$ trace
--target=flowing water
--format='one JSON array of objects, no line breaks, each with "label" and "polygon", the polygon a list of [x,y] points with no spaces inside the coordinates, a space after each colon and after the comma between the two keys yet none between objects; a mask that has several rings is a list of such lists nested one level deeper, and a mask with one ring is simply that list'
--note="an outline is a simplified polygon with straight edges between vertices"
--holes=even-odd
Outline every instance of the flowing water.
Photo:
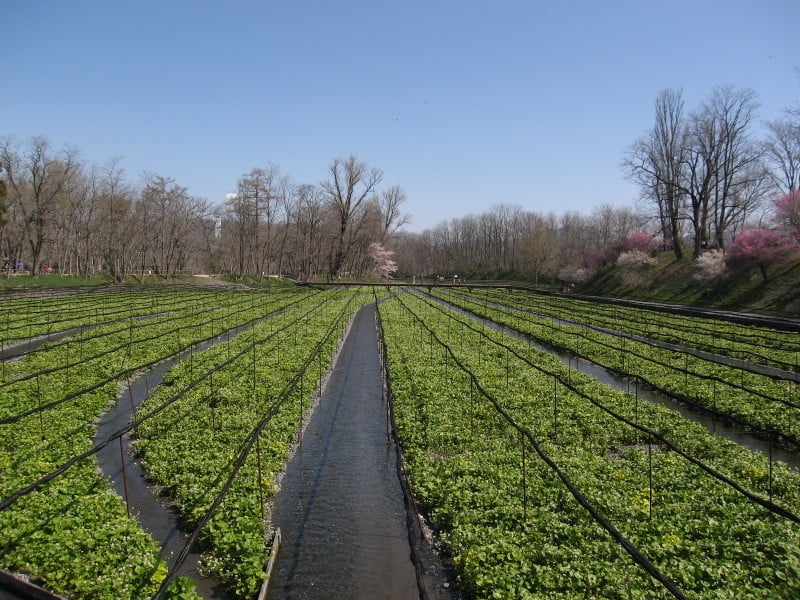
[{"label": "flowing water", "polygon": [[[171,569],[188,538],[188,533],[182,529],[179,515],[170,509],[167,499],[159,497],[149,482],[142,467],[129,452],[130,433],[122,435],[121,441],[108,445],[96,454],[100,470],[110,481],[113,489],[126,500],[130,512],[146,530],[161,544],[162,555]],[[193,352],[199,352],[226,341],[252,327],[248,324],[230,330],[158,364],[125,385],[114,406],[98,420],[96,439],[103,440],[127,426],[135,412],[172,367],[189,358]],[[207,599],[223,599],[229,597],[222,582],[216,578],[201,576],[197,566],[200,556],[195,548],[186,558],[176,575],[190,577],[196,581],[198,594]]]},{"label": "flowing water", "polygon": [[272,600],[293,598],[402,599],[419,598],[414,566],[411,561],[404,500],[396,470],[397,451],[388,434],[386,405],[384,401],[373,308],[370,304],[360,310],[347,337],[318,405],[311,417],[299,448],[289,463],[273,508],[273,523],[281,529],[283,541],[270,581],[268,597]]}]

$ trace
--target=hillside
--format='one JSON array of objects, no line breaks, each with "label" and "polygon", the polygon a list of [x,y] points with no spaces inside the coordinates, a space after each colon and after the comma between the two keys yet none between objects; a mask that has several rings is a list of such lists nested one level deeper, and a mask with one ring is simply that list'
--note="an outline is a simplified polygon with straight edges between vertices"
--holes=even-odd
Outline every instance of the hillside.
[{"label": "hillside", "polygon": [[677,261],[672,253],[664,253],[656,256],[656,264],[639,270],[633,270],[609,263],[575,291],[584,294],[662,302],[795,317],[800,317],[800,254],[796,254],[793,258],[771,268],[766,283],[755,267],[737,271],[729,271],[717,278],[706,281],[697,280],[698,268],[690,258]]}]

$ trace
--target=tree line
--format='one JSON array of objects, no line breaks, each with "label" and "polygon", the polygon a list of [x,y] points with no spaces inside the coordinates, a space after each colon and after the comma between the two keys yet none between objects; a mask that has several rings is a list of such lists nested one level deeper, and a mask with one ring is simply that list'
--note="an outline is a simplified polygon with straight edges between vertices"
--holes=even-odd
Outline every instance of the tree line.
[{"label": "tree line", "polygon": [[[86,275],[104,271],[121,280],[132,274],[224,273],[234,275],[288,275],[293,277],[386,274],[390,264],[399,276],[494,276],[513,273],[538,281],[578,282],[628,249],[647,253],[656,247],[698,259],[707,251],[741,250],[743,246],[795,244],[800,237],[800,108],[788,109],[782,117],[765,123],[761,139],[755,135],[757,100],[753,91],[726,86],[715,88],[696,110],[687,111],[681,90],[665,89],[656,96],[654,126],[630,145],[621,162],[624,174],[639,185],[640,201],[631,207],[600,204],[590,214],[539,212],[501,203],[482,214],[454,217],[418,234],[402,230],[411,217],[402,210],[407,196],[399,184],[382,188],[384,173],[354,156],[332,159],[320,184],[295,183],[273,163],[244,173],[221,205],[193,196],[171,177],[146,173],[136,185],[128,181],[118,159],[99,166],[86,164],[74,148],[53,149],[45,138],[36,137],[24,143],[0,137],[0,249],[7,274],[20,268],[35,274],[44,271]],[[733,241],[748,228],[771,233],[747,234],[737,249]]]},{"label": "tree line", "polygon": [[420,234],[403,234],[394,240],[399,262],[408,272],[493,275],[507,273],[523,274],[535,281],[546,279],[569,283],[579,282],[605,264],[621,258],[633,269],[648,265],[647,254],[659,249],[672,251],[678,260],[690,253],[693,259],[712,254],[697,265],[699,271],[719,275],[726,265],[756,263],[765,280],[769,263],[779,259],[800,242],[800,107],[787,109],[782,117],[764,123],[762,138],[756,135],[758,101],[753,91],[722,85],[714,89],[696,110],[687,111],[681,91],[668,89],[659,93],[655,102],[655,124],[630,146],[622,160],[623,173],[639,186],[640,198],[633,208],[602,204],[587,215],[571,212],[560,215],[530,211],[517,206],[498,205],[482,215],[454,218]]},{"label": "tree line", "polygon": [[236,192],[229,193],[219,206],[192,195],[171,177],[146,173],[137,185],[128,181],[118,159],[99,166],[86,164],[74,148],[54,149],[44,137],[35,137],[24,143],[8,138],[0,139],[0,161],[2,168],[0,195],[0,248],[5,273],[28,272],[35,275],[44,272],[85,275],[107,272],[120,281],[131,275],[154,274],[168,276],[186,273],[221,273],[235,275],[339,275],[347,271],[363,275],[375,267],[370,261],[369,244],[388,244],[393,234],[410,218],[401,210],[407,196],[399,185],[381,188],[383,173],[353,156],[333,159],[328,168],[328,179],[319,184],[295,184],[274,165],[253,168],[236,181]]}]

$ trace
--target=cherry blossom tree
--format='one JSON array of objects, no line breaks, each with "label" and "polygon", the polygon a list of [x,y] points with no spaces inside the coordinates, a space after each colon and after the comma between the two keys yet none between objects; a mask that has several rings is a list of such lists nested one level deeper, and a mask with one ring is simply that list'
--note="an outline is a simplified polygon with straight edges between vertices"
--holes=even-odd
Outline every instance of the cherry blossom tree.
[{"label": "cherry blossom tree", "polygon": [[734,267],[746,267],[752,265],[756,266],[761,274],[764,282],[768,280],[769,268],[784,258],[790,253],[794,245],[790,239],[783,235],[779,231],[761,228],[749,228],[741,231],[732,245],[728,248],[727,259],[728,265]]},{"label": "cherry blossom tree", "polygon": [[369,246],[369,254],[375,266],[375,271],[380,277],[385,278],[397,269],[397,265],[392,259],[394,252],[385,248],[380,242],[372,242]]},{"label": "cherry blossom tree", "polygon": [[693,262],[697,270],[694,276],[695,281],[706,282],[711,281],[721,277],[724,273],[726,268],[725,255],[724,250],[720,249],[712,249],[712,250],[704,252]]},{"label": "cherry blossom tree", "polygon": [[638,251],[647,254],[655,250],[658,246],[658,241],[651,235],[645,232],[639,231],[634,231],[629,234],[625,242],[625,251]]}]

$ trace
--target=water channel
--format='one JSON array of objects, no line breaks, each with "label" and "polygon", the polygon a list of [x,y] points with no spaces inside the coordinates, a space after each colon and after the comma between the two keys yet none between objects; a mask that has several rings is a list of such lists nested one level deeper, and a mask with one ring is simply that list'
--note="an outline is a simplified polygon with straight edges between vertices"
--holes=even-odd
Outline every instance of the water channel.
[{"label": "water channel", "polygon": [[343,598],[354,599],[416,599],[420,597],[409,543],[403,494],[397,474],[397,450],[388,435],[386,406],[384,402],[373,304],[360,309],[341,350],[318,405],[311,417],[300,445],[288,466],[273,508],[273,523],[281,528],[283,541],[269,584],[269,599]]},{"label": "water channel", "polygon": [[0,348],[0,361],[10,361],[21,358],[48,343],[55,341],[80,333],[81,335],[87,330],[100,326],[100,324],[93,324],[89,325],[78,326],[58,332],[47,334],[32,338]]},{"label": "water channel", "polygon": [[[125,499],[130,513],[161,545],[161,555],[171,570],[174,566],[177,558],[187,541],[188,533],[183,529],[179,514],[170,508],[168,499],[160,496],[149,480],[141,465],[130,451],[130,432],[120,437],[120,442],[107,445],[96,455],[99,468],[118,495]],[[162,362],[123,385],[120,393],[113,407],[98,420],[96,439],[103,440],[129,425],[135,412],[172,367],[191,357],[193,352],[199,352],[226,341],[250,328],[254,325],[249,323],[230,330],[180,353]],[[177,575],[189,577],[196,581],[198,594],[208,600],[226,599],[230,597],[220,579],[202,576],[198,569],[199,551],[193,548],[177,571]]]},{"label": "water channel", "polygon": [[[421,597],[420,586],[426,586],[425,598],[457,599],[457,593],[430,548],[425,548],[424,567],[412,563],[407,513],[397,471],[397,450],[389,434],[373,305],[360,309],[339,353],[316,408],[311,415],[301,441],[282,478],[280,490],[273,502],[273,525],[281,528],[283,541],[270,579],[269,598],[388,598],[401,600]],[[127,499],[132,514],[162,545],[162,555],[171,569],[187,538],[179,519],[163,498],[159,498],[135,459],[127,453],[129,441],[127,434],[121,443],[108,445],[98,456],[100,467],[118,494]],[[98,425],[97,439],[104,439],[127,425],[136,409],[172,366],[188,357],[188,351],[158,365],[125,386],[116,403]],[[216,579],[202,577],[197,570],[198,553],[191,554],[176,573],[195,579],[198,593],[208,599],[228,598],[224,585]],[[195,347],[193,351],[202,351],[249,328],[248,324]]]}]

